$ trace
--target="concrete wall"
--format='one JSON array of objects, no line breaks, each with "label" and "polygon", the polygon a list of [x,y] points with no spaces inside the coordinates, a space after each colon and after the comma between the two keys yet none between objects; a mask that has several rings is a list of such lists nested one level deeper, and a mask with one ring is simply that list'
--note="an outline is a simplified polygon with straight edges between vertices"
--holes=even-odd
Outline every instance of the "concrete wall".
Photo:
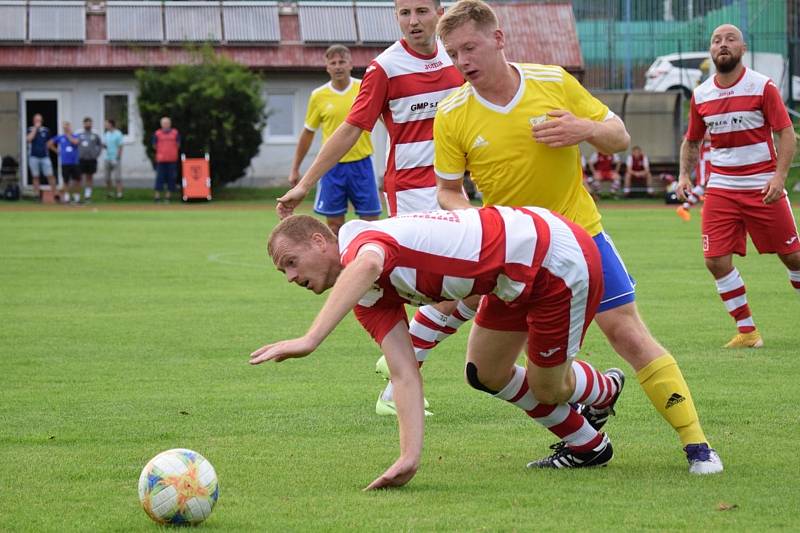
[{"label": "concrete wall", "polygon": [[[0,155],[25,153],[23,135],[26,119],[24,101],[32,99],[57,99],[59,103],[59,124],[45,124],[53,130],[61,132],[60,121],[69,120],[75,129],[80,129],[82,119],[86,116],[93,117],[96,132],[102,133],[104,94],[129,94],[129,113],[130,131],[125,140],[122,174],[127,186],[152,186],[154,174],[152,165],[146,155],[142,140],[151,138],[152,132],[143,132],[136,105],[136,84],[132,73],[97,72],[61,73],[8,73],[0,78]],[[263,186],[284,185],[290,169],[298,136],[302,129],[308,99],[313,89],[329,80],[327,74],[323,73],[269,73],[265,75],[265,95],[274,94],[291,95],[293,135],[277,136],[271,134],[268,126],[258,155],[253,159],[245,177],[235,184],[242,186]],[[373,160],[377,176],[382,176],[385,167],[386,133],[380,121],[372,134],[375,153]],[[318,134],[301,170],[307,169],[319,149],[321,134]],[[17,95],[21,104],[15,117],[12,105],[13,94]],[[181,124],[174,124],[181,131]]]}]

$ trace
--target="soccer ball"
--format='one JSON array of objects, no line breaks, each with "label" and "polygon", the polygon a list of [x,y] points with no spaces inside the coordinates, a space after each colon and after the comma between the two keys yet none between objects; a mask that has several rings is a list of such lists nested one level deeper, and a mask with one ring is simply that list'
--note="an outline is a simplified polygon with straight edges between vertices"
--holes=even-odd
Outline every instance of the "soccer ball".
[{"label": "soccer ball", "polygon": [[214,469],[210,462],[198,453],[187,449],[170,449],[159,454],[149,461],[142,471],[139,480],[138,491],[141,504],[146,513],[155,521],[162,524],[198,524],[210,515],[219,495],[218,480]]}]

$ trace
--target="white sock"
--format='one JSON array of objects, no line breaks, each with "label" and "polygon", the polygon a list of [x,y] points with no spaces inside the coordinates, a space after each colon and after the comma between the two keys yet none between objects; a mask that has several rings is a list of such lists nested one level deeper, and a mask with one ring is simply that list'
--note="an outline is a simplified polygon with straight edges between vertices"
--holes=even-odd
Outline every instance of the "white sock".
[{"label": "white sock", "polygon": [[800,270],[794,271],[788,271],[791,284],[798,294],[800,295]]},{"label": "white sock", "polygon": [[437,341],[440,342],[451,335],[456,332],[458,328],[466,322],[473,319],[477,311],[468,307],[463,301],[459,301],[453,313],[447,318],[445,326],[447,329],[439,333]]},{"label": "white sock", "polygon": [[90,187],[86,187],[84,191],[84,196],[86,199],[90,199],[92,195],[92,188]]},{"label": "white sock", "polygon": [[381,396],[381,399],[385,401],[392,401],[393,399],[393,386],[391,381],[389,381]]},{"label": "white sock", "polygon": [[72,197],[74,202],[79,202],[80,200],[80,194],[78,193],[73,193]]}]

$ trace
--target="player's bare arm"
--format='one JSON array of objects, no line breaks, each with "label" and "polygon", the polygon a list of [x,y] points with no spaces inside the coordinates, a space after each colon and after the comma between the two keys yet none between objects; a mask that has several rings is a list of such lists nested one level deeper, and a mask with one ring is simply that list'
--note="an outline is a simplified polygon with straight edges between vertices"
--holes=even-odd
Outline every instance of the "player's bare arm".
[{"label": "player's bare arm", "polygon": [[565,110],[554,110],[548,113],[549,119],[532,127],[532,136],[537,142],[545,144],[553,148],[557,148],[576,145],[584,141],[588,142],[601,152],[612,154],[627,149],[630,142],[630,137],[622,121],[616,116],[603,121],[597,121],[580,118]]},{"label": "player's bare arm", "polygon": [[326,172],[330,170],[356,143],[363,130],[344,121],[326,142],[310,167],[299,182],[289,191],[278,199],[277,212],[281,219],[288,217],[316,184]]},{"label": "player's bare arm", "polygon": [[679,177],[676,189],[676,195],[681,201],[685,201],[692,188],[690,176],[691,170],[697,165],[699,158],[701,141],[690,141],[684,137],[680,150],[680,162]]},{"label": "player's bare arm", "polygon": [[463,178],[450,180],[437,177],[437,200],[442,209],[449,210],[468,208],[473,207],[465,196],[463,190]]},{"label": "player's bare arm", "polygon": [[298,184],[300,177],[300,167],[313,141],[315,132],[304,128],[299,137],[288,181],[293,186]]},{"label": "player's bare arm", "polygon": [[796,139],[794,131],[792,127],[788,127],[776,132],[777,140],[776,152],[777,152],[776,170],[774,175],[764,187],[761,192],[764,193],[763,202],[769,204],[774,202],[781,198],[784,190],[785,182],[792,159],[793,159],[796,147]]},{"label": "player's bare arm", "polygon": [[398,418],[400,445],[400,457],[383,473],[364,489],[369,490],[402,486],[412,479],[418,469],[423,445],[424,421],[423,390],[422,381],[406,322],[398,322],[383,339],[381,348],[386,357],[391,373]]},{"label": "player's bare arm", "polygon": [[249,362],[254,365],[271,360],[280,362],[286,359],[303,357],[312,353],[354,307],[377,279],[382,271],[383,259],[376,251],[364,251],[342,271],[333,287],[330,295],[309,329],[303,337],[266,345],[251,353]]}]

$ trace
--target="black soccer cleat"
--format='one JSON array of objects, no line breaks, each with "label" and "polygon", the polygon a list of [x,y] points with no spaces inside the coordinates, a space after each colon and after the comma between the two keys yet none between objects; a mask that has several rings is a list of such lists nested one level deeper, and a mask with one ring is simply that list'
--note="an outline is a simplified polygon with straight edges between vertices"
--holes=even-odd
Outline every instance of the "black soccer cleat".
[{"label": "black soccer cleat", "polygon": [[536,461],[531,462],[527,464],[527,468],[543,468],[558,469],[569,468],[602,467],[606,466],[611,460],[613,456],[613,448],[611,443],[607,436],[603,433],[603,438],[600,444],[594,449],[587,452],[575,452],[563,442],[559,442],[549,447],[555,451],[552,455]]}]

